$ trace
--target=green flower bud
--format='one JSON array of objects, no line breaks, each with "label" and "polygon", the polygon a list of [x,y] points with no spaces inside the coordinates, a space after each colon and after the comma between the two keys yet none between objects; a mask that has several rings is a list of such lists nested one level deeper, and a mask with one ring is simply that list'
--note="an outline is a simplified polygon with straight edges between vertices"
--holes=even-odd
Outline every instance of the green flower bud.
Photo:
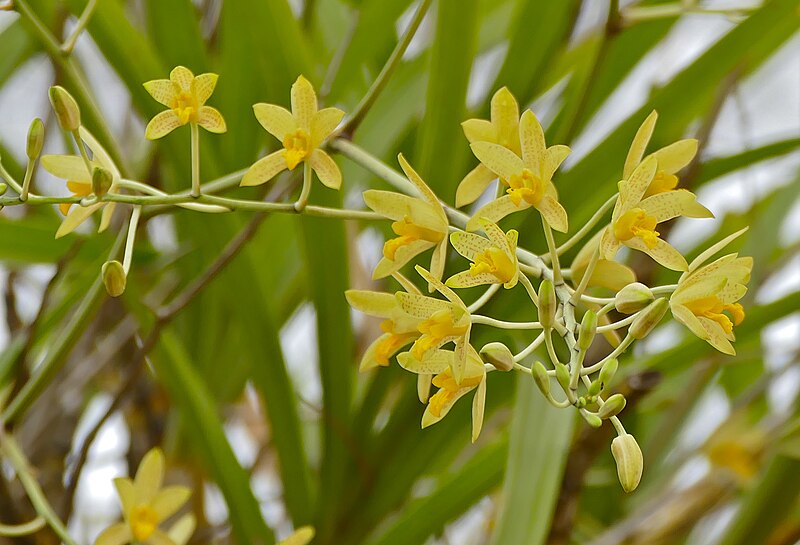
[{"label": "green flower bud", "polygon": [[101,197],[105,195],[111,187],[113,179],[112,175],[108,170],[98,167],[94,167],[92,174],[92,191],[97,197]]},{"label": "green flower bud", "polygon": [[6,183],[0,183],[0,196],[4,195],[7,190],[8,187]]},{"label": "green flower bud", "polygon": [[602,419],[607,419],[620,413],[624,408],[626,404],[626,400],[624,396],[618,393],[609,397],[598,411],[598,416]]},{"label": "green flower bud", "polygon": [[623,488],[627,492],[631,492],[636,489],[640,481],[643,469],[643,458],[641,450],[634,437],[630,433],[616,437],[612,442],[611,447],[612,453],[616,463],[619,480]]},{"label": "green flower bud", "polygon": [[598,428],[602,426],[602,419],[593,413],[583,410],[582,409],[581,414],[585,420],[590,426],[594,428]]},{"label": "green flower bud", "polygon": [[584,351],[588,350],[592,343],[596,332],[597,322],[597,315],[593,310],[588,310],[584,315],[580,325],[577,343],[579,349]]},{"label": "green flower bud", "polygon": [[550,280],[543,280],[540,285],[538,294],[539,302],[539,320],[543,327],[547,329],[552,328],[557,306],[557,301],[553,284]]},{"label": "green flower bud", "polygon": [[602,367],[599,373],[598,381],[604,389],[608,385],[609,385],[618,369],[618,361],[616,358],[612,358],[605,363]]},{"label": "green flower bud", "polygon": [[126,274],[122,265],[119,261],[114,260],[104,263],[101,270],[103,282],[109,295],[113,297],[118,297],[124,293],[126,286]]},{"label": "green flower bud", "polygon": [[564,391],[568,391],[570,388],[570,373],[568,368],[565,364],[559,363],[555,363],[556,378],[557,380],[564,390]]},{"label": "green flower bud", "polygon": [[36,117],[31,123],[28,134],[26,152],[28,158],[32,161],[36,160],[39,156],[42,150],[44,142],[44,126],[42,120]]},{"label": "green flower bud", "polygon": [[544,366],[541,362],[537,361],[532,366],[531,370],[533,378],[537,386],[545,397],[549,397],[550,393],[550,379]]},{"label": "green flower bud", "polygon": [[483,346],[480,351],[480,354],[484,362],[492,364],[498,371],[509,371],[513,369],[514,365],[513,355],[505,344],[498,342],[493,342]]},{"label": "green flower bud", "polygon": [[49,92],[49,98],[59,124],[62,129],[69,132],[77,131],[81,124],[80,115],[80,110],[74,98],[62,86],[52,86]]},{"label": "green flower bud", "polygon": [[587,394],[591,397],[597,396],[601,392],[603,385],[599,380],[595,380],[588,386]]},{"label": "green flower bud", "polygon": [[644,308],[655,299],[650,289],[642,283],[634,282],[626,286],[619,291],[616,296],[614,302],[615,307],[618,312],[626,314],[631,314]]},{"label": "green flower bud", "polygon": [[640,340],[647,336],[663,318],[668,308],[668,302],[666,298],[659,298],[643,310],[637,316],[629,328],[629,334],[635,339]]}]

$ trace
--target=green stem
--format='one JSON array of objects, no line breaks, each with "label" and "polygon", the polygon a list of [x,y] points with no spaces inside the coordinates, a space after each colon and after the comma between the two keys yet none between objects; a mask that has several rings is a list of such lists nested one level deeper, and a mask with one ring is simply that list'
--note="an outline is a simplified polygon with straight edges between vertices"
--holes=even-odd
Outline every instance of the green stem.
[{"label": "green stem", "polygon": [[133,209],[130,220],[125,248],[123,262],[123,268],[127,276],[130,269],[137,228],[142,209],[142,206],[135,206]]},{"label": "green stem", "polygon": [[22,194],[22,187],[11,175],[0,162],[0,178],[5,179],[9,186],[13,188],[18,194]]},{"label": "green stem", "polygon": [[586,268],[579,284],[576,289],[572,294],[570,300],[575,304],[580,301],[583,294],[593,273],[599,258],[599,249],[595,249]]},{"label": "green stem", "polygon": [[583,368],[581,372],[582,375],[590,375],[600,370],[606,362],[611,359],[619,357],[635,340],[628,334],[619,345],[609,354],[601,360],[592,366]]},{"label": "green stem", "polygon": [[34,477],[28,462],[16,441],[11,435],[0,432],[0,448],[14,469],[34,508],[39,516],[43,518],[61,540],[67,545],[77,545],[68,532],[65,526],[49,503],[42,489]]},{"label": "green stem", "polygon": [[[609,209],[613,206],[616,201],[618,194],[615,194],[607,200],[579,230],[572,237],[558,247],[556,252],[559,256],[564,254],[587,235],[602,218]],[[541,258],[549,262],[549,256],[545,255]]]},{"label": "green stem", "polygon": [[61,49],[62,53],[67,56],[71,54],[80,35],[85,29],[98,4],[98,0],[89,0],[83,12],[77,22],[76,26],[67,40],[62,44]]},{"label": "green stem", "polygon": [[486,325],[502,329],[516,329],[521,330],[542,329],[542,325],[538,322],[516,322],[504,321],[481,315],[472,315],[471,320],[473,324],[477,324]]},{"label": "green stem", "polygon": [[313,172],[310,163],[307,161],[303,161],[303,183],[300,195],[299,196],[293,207],[296,212],[301,213],[306,208],[312,185],[312,174]]},{"label": "green stem", "polygon": [[542,216],[542,224],[545,237],[550,255],[552,266],[554,286],[559,287],[564,283],[560,267],[559,259],[554,240],[551,228],[547,222]]},{"label": "green stem", "polygon": [[540,333],[529,345],[513,357],[514,361],[517,362],[524,360],[527,356],[534,352],[542,343],[544,340],[544,333]]},{"label": "green stem", "polygon": [[481,308],[496,294],[499,289],[501,285],[499,284],[491,284],[485,291],[475,302],[468,306],[468,312],[473,313],[477,311]]},{"label": "green stem", "polygon": [[24,202],[28,199],[29,195],[30,186],[33,172],[34,165],[34,161],[29,159],[27,165],[20,194],[19,196],[20,200]]},{"label": "green stem", "polygon": [[531,282],[529,278],[522,272],[519,276],[519,282],[523,285],[529,296],[534,305],[538,308],[539,304],[538,295]]},{"label": "green stem", "polygon": [[387,84],[391,76],[401,61],[402,57],[416,32],[433,0],[422,0],[403,35],[377,77],[374,81],[350,118],[341,129],[340,134],[352,139],[352,136]]},{"label": "green stem", "polygon": [[32,534],[37,532],[47,525],[47,521],[41,516],[34,517],[34,519],[27,523],[15,525],[0,524],[0,536],[9,537],[19,537]]},{"label": "green stem", "polygon": [[191,196],[195,198],[199,198],[201,194],[200,175],[200,159],[199,136],[199,128],[197,123],[190,123],[191,145],[191,167],[192,187]]},{"label": "green stem", "polygon": [[360,147],[345,139],[339,138],[331,141],[328,144],[331,149],[350,159],[369,172],[382,179],[400,191],[408,195],[415,196],[420,196],[414,185],[410,182],[401,174]]}]

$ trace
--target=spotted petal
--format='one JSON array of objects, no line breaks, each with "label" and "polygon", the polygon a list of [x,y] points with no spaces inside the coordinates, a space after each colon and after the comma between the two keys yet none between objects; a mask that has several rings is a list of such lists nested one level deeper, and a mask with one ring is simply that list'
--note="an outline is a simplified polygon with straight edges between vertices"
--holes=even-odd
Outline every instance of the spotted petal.
[{"label": "spotted petal", "polygon": [[254,115],[263,128],[282,142],[287,134],[294,133],[297,129],[297,125],[295,119],[289,111],[280,106],[264,103],[258,103],[253,105]]},{"label": "spotted petal", "polygon": [[148,124],[145,131],[145,137],[150,140],[155,140],[167,135],[175,129],[185,124],[181,120],[172,110],[165,110],[153,117]]},{"label": "spotted petal", "polygon": [[619,183],[620,193],[618,200],[618,205],[615,209],[614,214],[614,220],[620,214],[636,206],[640,201],[654,178],[657,168],[657,161],[653,156],[649,156],[638,166],[634,170],[629,179]]},{"label": "spotted petal", "polygon": [[631,175],[636,167],[641,163],[644,153],[653,133],[658,116],[657,112],[654,109],[648,116],[637,131],[626,158],[623,171],[623,179],[627,180]]},{"label": "spotted petal", "polygon": [[425,200],[434,206],[441,218],[446,222],[446,215],[440,204],[437,196],[424,181],[408,162],[401,152],[398,156],[398,160],[409,181],[413,184]]},{"label": "spotted petal", "polygon": [[170,72],[170,80],[179,86],[183,91],[190,91],[194,75],[188,68],[181,66],[177,66]]},{"label": "spotted petal", "polygon": [[445,285],[452,288],[467,288],[481,285],[494,284],[500,283],[497,278],[497,277],[489,273],[481,273],[477,275],[473,275],[469,269],[456,274],[447,279]]},{"label": "spotted petal", "polygon": [[520,122],[519,129],[522,157],[526,167],[530,169],[533,173],[544,178],[544,169],[546,162],[546,149],[544,133],[541,125],[535,115],[531,110],[526,110],[522,115]]},{"label": "spotted petal", "polygon": [[318,147],[337,127],[344,116],[344,111],[337,108],[329,107],[318,111],[313,117],[311,121],[311,147]]},{"label": "spotted petal", "polygon": [[242,186],[253,186],[262,184],[268,181],[287,168],[286,162],[283,149],[272,153],[257,161],[250,168],[244,175],[240,184]]},{"label": "spotted petal", "polygon": [[658,238],[654,248],[649,248],[639,237],[635,237],[623,242],[627,246],[646,253],[661,265],[672,270],[681,271],[685,271],[688,267],[685,259],[677,250],[664,240]]},{"label": "spotted petal", "polygon": [[312,85],[305,77],[300,75],[291,87],[291,98],[292,112],[300,128],[310,131],[312,119],[317,112],[317,98]]},{"label": "spotted petal", "polygon": [[746,227],[724,238],[704,251],[695,258],[689,266],[689,272],[693,271],[704,264],[707,260],[725,247],[749,229],[749,227]]},{"label": "spotted petal", "polygon": [[401,307],[406,313],[415,318],[422,319],[426,319],[435,313],[444,310],[452,310],[452,305],[445,301],[431,297],[421,295],[402,292],[395,293],[395,295]]},{"label": "spotted petal", "polygon": [[696,195],[686,190],[676,190],[659,193],[646,198],[640,202],[638,206],[644,210],[648,216],[656,217],[656,223],[660,223],[681,216],[693,218],[714,218],[713,214],[706,208],[698,202]]},{"label": "spotted petal", "polygon": [[359,311],[368,315],[383,318],[389,318],[395,313],[398,307],[398,303],[394,294],[364,290],[346,290],[345,296],[350,306]]},{"label": "spotted petal", "polygon": [[493,96],[491,100],[491,124],[496,128],[496,139],[488,140],[496,143],[508,148],[516,153],[520,153],[519,136],[519,125],[520,121],[519,107],[517,101],[507,87],[502,87]]},{"label": "spotted petal", "polygon": [[736,353],[734,348],[725,332],[717,322],[704,317],[698,317],[698,319],[707,333],[706,341],[719,351],[728,355],[735,355]]},{"label": "spotted petal", "polygon": [[198,120],[198,125],[210,132],[220,134],[226,132],[227,128],[223,117],[217,109],[209,106],[203,106],[199,109]]},{"label": "spotted petal", "polygon": [[309,160],[310,165],[315,172],[322,183],[327,187],[338,190],[341,186],[342,180],[342,175],[340,170],[336,163],[327,153],[320,149],[314,149]]},{"label": "spotted petal", "polygon": [[484,378],[479,384],[477,388],[473,399],[472,412],[472,432],[471,436],[472,444],[476,442],[481,432],[484,418],[486,393],[486,379]]},{"label": "spotted petal", "polygon": [[619,249],[620,243],[618,239],[614,236],[613,231],[609,226],[602,233],[600,240],[600,258],[608,260],[613,260]]},{"label": "spotted petal", "polygon": [[652,154],[658,160],[658,168],[668,174],[674,174],[689,164],[694,158],[698,150],[698,141],[695,139],[685,139],[673,143],[658,150]]},{"label": "spotted petal", "polygon": [[497,178],[496,174],[483,164],[479,164],[463,178],[458,187],[456,193],[456,207],[459,208],[470,204],[479,198],[493,180]]},{"label": "spotted petal", "polygon": [[544,195],[536,207],[550,226],[558,232],[566,233],[568,229],[568,219],[566,211],[560,203],[550,195]]},{"label": "spotted petal", "polygon": [[177,85],[168,79],[159,79],[146,82],[143,85],[146,91],[157,101],[163,105],[171,108],[173,105],[180,89],[175,87]]},{"label": "spotted petal", "polygon": [[[444,237],[435,247],[431,257],[430,271],[434,278],[440,281],[443,275],[446,262],[448,245],[446,237]],[[434,292],[435,286],[429,284],[428,289],[429,292]]]},{"label": "spotted petal", "polygon": [[191,88],[195,95],[195,97],[199,104],[202,105],[210,98],[215,88],[219,76],[214,73],[203,73],[194,78],[191,84]]},{"label": "spotted petal", "polygon": [[383,257],[376,267],[372,274],[373,279],[383,278],[394,273],[408,263],[411,259],[435,246],[436,243],[424,240],[417,240],[399,247],[396,251],[393,260]]},{"label": "spotted petal", "polygon": [[481,119],[469,119],[461,123],[463,131],[467,139],[470,143],[482,141],[494,142],[497,143],[498,136],[496,128],[490,121]]},{"label": "spotted petal", "polygon": [[670,307],[674,318],[679,322],[686,326],[694,335],[703,340],[707,339],[708,333],[699,320],[686,306],[678,304],[671,304]]},{"label": "spotted petal", "polygon": [[421,425],[423,429],[438,422],[446,416],[459,399],[477,387],[475,386],[464,386],[466,387],[459,388],[453,396],[447,400],[447,402],[441,407],[439,416],[438,417],[433,414],[430,409],[430,403],[423,414]]},{"label": "spotted petal", "polygon": [[564,145],[554,145],[546,149],[545,159],[546,159],[542,178],[546,181],[551,180],[555,172],[571,152],[570,148]]},{"label": "spotted petal", "polygon": [[130,528],[126,523],[117,523],[108,527],[102,531],[95,541],[93,545],[123,545],[131,542],[133,538]]},{"label": "spotted petal", "polygon": [[525,167],[522,159],[506,148],[497,144],[486,142],[474,142],[470,147],[477,158],[487,167],[500,177],[506,180],[510,179],[513,175],[521,173]]},{"label": "spotted petal", "polygon": [[387,218],[396,221],[409,217],[413,223],[424,228],[445,233],[447,229],[446,220],[442,219],[435,207],[417,198],[393,192],[381,190],[368,190],[363,193],[364,201],[369,208]]},{"label": "spotted petal", "polygon": [[458,231],[450,234],[450,242],[459,254],[473,262],[477,255],[484,252],[492,246],[491,241],[482,236],[472,233]]},{"label": "spotted petal", "polygon": [[468,222],[465,228],[469,231],[474,231],[482,228],[478,219],[483,218],[496,223],[511,213],[527,209],[531,206],[527,201],[522,200],[518,206],[512,201],[510,195],[505,195],[488,203],[478,210]]},{"label": "spotted petal", "polygon": [[436,349],[432,351],[421,360],[414,357],[411,352],[406,352],[399,354],[397,358],[398,362],[403,369],[416,374],[438,374],[444,372],[451,367],[454,356],[452,351]]}]

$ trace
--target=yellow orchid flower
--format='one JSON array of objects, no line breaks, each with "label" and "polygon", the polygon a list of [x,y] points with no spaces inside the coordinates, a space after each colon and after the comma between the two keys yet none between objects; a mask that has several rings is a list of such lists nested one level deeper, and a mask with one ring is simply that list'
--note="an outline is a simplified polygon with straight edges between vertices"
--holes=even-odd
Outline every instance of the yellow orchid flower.
[{"label": "yellow orchid flower", "polygon": [[480,227],[479,218],[485,218],[495,223],[511,213],[533,207],[537,209],[552,228],[561,232],[567,232],[568,221],[566,212],[559,202],[557,192],[552,182],[553,174],[571,151],[568,147],[561,145],[546,147],[543,129],[533,112],[527,110],[521,117],[519,130],[522,158],[518,157],[513,151],[494,143],[481,141],[470,144],[473,152],[479,160],[499,177],[507,181],[509,185],[508,194],[490,202],[477,211],[473,217],[467,224],[467,230],[474,231]]},{"label": "yellow orchid flower", "polygon": [[277,543],[277,545],[306,545],[311,542],[315,535],[315,531],[313,527],[309,526],[305,526],[296,530],[293,534]]},{"label": "yellow orchid flower", "polygon": [[[519,109],[517,101],[506,87],[502,87],[493,96],[491,100],[491,121],[479,119],[470,119],[463,122],[462,127],[465,135],[470,143],[483,141],[497,144],[514,152],[517,156],[521,156],[521,151],[519,135]],[[486,188],[498,175],[481,163],[465,176],[458,186],[456,194],[456,207],[461,207],[473,202],[484,192]],[[508,185],[506,180],[501,179],[501,183]]]},{"label": "yellow orchid flower", "polygon": [[[85,162],[81,156],[63,155],[44,155],[41,160],[42,166],[51,174],[66,181],[67,188],[71,191],[73,196],[87,196],[92,194],[92,180],[93,172],[89,171]],[[71,203],[63,203],[58,206],[65,218],[56,233],[55,237],[59,238],[73,231],[90,217],[94,212],[103,209],[98,231],[102,233],[109,225],[117,203],[101,202],[93,205],[72,207]],[[120,172],[108,153],[87,129],[82,126],[79,129],[79,135],[93,155],[90,161],[91,168],[103,168],[112,175],[112,183],[109,192],[115,192],[121,177]]]},{"label": "yellow orchid flower", "polygon": [[673,270],[684,271],[688,268],[686,260],[676,249],[660,238],[656,230],[657,224],[681,216],[697,218],[710,218],[714,215],[707,209],[696,201],[696,195],[686,190],[676,190],[663,192],[644,198],[645,193],[653,180],[658,167],[658,162],[654,156],[649,156],[638,165],[628,179],[618,182],[619,193],[612,216],[611,225],[604,230],[600,244],[600,258],[612,260],[622,244],[648,254],[661,265]]},{"label": "yellow orchid flower", "polygon": [[[598,259],[587,285],[589,287],[604,287],[616,292],[629,284],[636,282],[636,275],[630,267],[616,261],[605,259]],[[584,275],[593,254],[598,248],[603,232],[599,231],[581,248],[574,258],[571,266],[572,280],[575,286],[579,285]]]},{"label": "yellow orchid flower", "polygon": [[678,287],[670,298],[670,305],[673,316],[700,338],[706,341],[719,351],[731,355],[736,354],[731,342],[735,340],[733,328],[741,323],[745,316],[743,307],[738,302],[747,291],[746,284],[749,280],[753,264],[752,257],[740,257],[735,253],[720,258],[710,264],[697,268],[693,268],[682,275],[678,283]]},{"label": "yellow orchid flower", "polygon": [[241,185],[246,186],[260,185],[270,180],[285,169],[293,170],[300,162],[307,161],[324,185],[333,189],[339,189],[342,181],[341,172],[333,159],[319,147],[334,131],[344,116],[344,111],[331,107],[318,110],[317,98],[311,83],[301,74],[291,88],[291,112],[280,106],[263,103],[253,105],[255,115],[260,124],[283,144],[283,149],[272,153],[254,163],[243,177]]},{"label": "yellow orchid flower", "polygon": [[423,359],[416,358],[413,351],[398,355],[398,361],[403,368],[411,372],[429,375],[435,374],[431,384],[439,388],[429,400],[422,419],[422,429],[438,422],[446,416],[457,400],[473,390],[477,390],[473,399],[472,416],[472,443],[476,441],[482,429],[486,392],[486,372],[484,364],[476,350],[468,345],[464,372],[461,381],[456,381],[453,374],[457,354],[452,351],[437,349]]},{"label": "yellow orchid flower", "polygon": [[211,73],[206,73],[195,76],[187,67],[177,66],[170,72],[170,78],[148,81],[142,85],[155,100],[169,108],[153,117],[147,125],[145,133],[146,138],[152,140],[161,138],[179,127],[190,123],[198,125],[213,133],[224,133],[227,129],[224,119],[218,110],[205,104],[213,92],[219,75]]},{"label": "yellow orchid flower", "polygon": [[[683,139],[662,148],[647,156],[654,157],[658,160],[658,167],[651,183],[644,194],[645,198],[659,193],[676,189],[679,181],[676,173],[690,163],[696,155],[698,148],[698,141],[694,139]],[[653,133],[658,116],[656,111],[652,111],[638,130],[627,155],[623,172],[623,179],[628,179],[638,165],[642,162],[642,158]]]},{"label": "yellow orchid flower", "polygon": [[413,318],[418,320],[417,330],[421,335],[415,340],[410,351],[416,360],[423,360],[435,350],[451,342],[455,344],[455,358],[453,362],[453,375],[459,383],[465,370],[471,327],[471,318],[466,306],[460,298],[448,287],[422,267],[416,266],[417,272],[448,300],[446,301],[418,294],[400,292],[396,293],[396,297],[403,311]]},{"label": "yellow orchid flower", "polygon": [[[383,257],[373,272],[373,279],[383,278],[397,271],[417,255],[431,248],[435,248],[430,265],[431,272],[436,279],[440,279],[443,273],[447,248],[447,236],[449,224],[445,211],[434,193],[405,159],[403,155],[399,153],[398,160],[409,181],[414,185],[420,194],[421,198],[412,197],[393,192],[380,190],[366,190],[362,196],[368,207],[387,218],[393,220],[392,228],[397,237],[386,241],[383,250]],[[433,287],[428,287],[433,292]]]},{"label": "yellow orchid flower", "polygon": [[151,545],[180,545],[187,533],[191,535],[194,528],[194,519],[180,519],[168,534],[158,528],[159,524],[171,516],[185,504],[191,493],[189,488],[182,486],[170,486],[162,488],[164,472],[164,455],[160,449],[154,448],[145,455],[136,473],[134,480],[127,478],[118,478],[114,481],[122,506],[125,521],[110,526],[98,536],[95,545],[122,545],[128,543]]},{"label": "yellow orchid flower", "polygon": [[514,287],[517,283],[519,274],[519,266],[516,255],[518,232],[512,229],[505,234],[496,224],[484,219],[479,219],[488,238],[483,237],[473,233],[461,232],[452,233],[450,237],[451,243],[458,253],[472,262],[469,269],[450,277],[445,284],[453,288],[464,288],[487,284],[502,284],[507,289]]},{"label": "yellow orchid flower", "polygon": [[[368,315],[384,319],[380,326],[384,333],[369,345],[363,356],[359,368],[362,372],[380,366],[388,366],[391,358],[404,347],[416,340],[421,334],[417,328],[422,319],[412,317],[404,312],[395,294],[362,290],[347,290],[345,295],[351,307]],[[419,295],[419,291],[415,289],[412,293]]]}]

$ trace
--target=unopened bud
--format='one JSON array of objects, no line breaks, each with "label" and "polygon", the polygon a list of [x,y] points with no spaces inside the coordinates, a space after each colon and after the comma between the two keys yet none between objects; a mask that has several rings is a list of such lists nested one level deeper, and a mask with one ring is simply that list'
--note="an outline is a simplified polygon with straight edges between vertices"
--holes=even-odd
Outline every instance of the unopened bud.
[{"label": "unopened bud", "polygon": [[28,158],[32,161],[36,160],[39,156],[42,150],[44,142],[44,126],[42,120],[36,117],[31,123],[28,134],[26,152]]},{"label": "unopened bud", "polygon": [[618,368],[618,361],[616,358],[612,358],[605,363],[602,367],[599,373],[598,382],[600,382],[603,388],[610,384]]},{"label": "unopened bud", "polygon": [[581,414],[586,421],[590,426],[594,428],[598,428],[602,426],[602,419],[595,414],[588,411],[582,410]]},{"label": "unopened bud", "polygon": [[627,492],[631,492],[636,489],[640,481],[643,469],[643,458],[641,450],[633,435],[628,434],[617,436],[612,442],[611,447],[612,453],[616,463],[619,480],[623,488]]},{"label": "unopened bud", "polygon": [[505,344],[498,342],[493,342],[481,347],[480,354],[484,362],[492,364],[498,371],[511,371],[514,366],[514,360],[513,355]]},{"label": "unopened bud", "polygon": [[537,361],[532,366],[531,370],[533,378],[537,386],[545,397],[549,397],[550,393],[550,379],[544,366],[541,362]]},{"label": "unopened bud", "polygon": [[603,388],[603,384],[598,380],[594,380],[596,381],[591,382],[587,390],[587,394],[591,397],[597,396]]},{"label": "unopened bud", "polygon": [[643,310],[637,316],[629,328],[629,334],[635,339],[639,340],[645,337],[656,327],[663,317],[668,309],[668,302],[666,298],[659,298]]},{"label": "unopened bud", "polygon": [[557,306],[557,302],[553,283],[549,280],[543,280],[540,285],[538,293],[539,305],[539,321],[546,330],[552,328],[555,316]]},{"label": "unopened bud", "polygon": [[104,196],[111,187],[113,179],[112,175],[108,170],[98,167],[94,167],[92,174],[92,191],[98,198]]},{"label": "unopened bud", "polygon": [[644,308],[654,300],[652,292],[647,286],[641,283],[635,282],[627,285],[618,292],[614,301],[614,306],[618,312],[626,314],[631,314]]},{"label": "unopened bud", "polygon": [[52,106],[59,124],[62,129],[69,132],[77,131],[81,124],[80,117],[80,110],[75,100],[66,89],[60,86],[54,86],[50,88],[49,95]]},{"label": "unopened bud", "polygon": [[124,293],[126,286],[126,274],[122,265],[119,261],[113,260],[105,263],[102,267],[102,280],[109,295],[113,297],[118,297]]},{"label": "unopened bud", "polygon": [[0,196],[4,195],[7,190],[8,187],[6,183],[0,183]]},{"label": "unopened bud", "polygon": [[593,310],[588,310],[584,315],[581,322],[579,332],[577,343],[579,349],[584,351],[588,350],[592,343],[596,332],[597,322],[597,315]]},{"label": "unopened bud", "polygon": [[624,408],[626,404],[626,400],[624,396],[618,393],[609,397],[598,411],[598,416],[602,419],[607,419],[620,413]]},{"label": "unopened bud", "polygon": [[556,378],[559,383],[564,390],[564,391],[568,391],[570,388],[570,374],[568,368],[565,364],[559,363],[555,363]]}]

